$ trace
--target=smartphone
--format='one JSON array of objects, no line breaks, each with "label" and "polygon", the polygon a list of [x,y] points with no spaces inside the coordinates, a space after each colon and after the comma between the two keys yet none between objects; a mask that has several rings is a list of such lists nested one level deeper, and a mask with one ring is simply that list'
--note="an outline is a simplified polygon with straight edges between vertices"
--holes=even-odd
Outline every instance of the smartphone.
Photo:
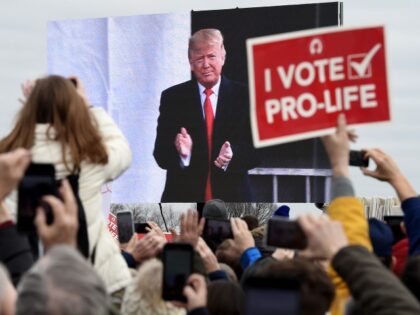
[{"label": "smartphone", "polygon": [[17,225],[17,229],[22,232],[31,232],[36,230],[34,223],[34,219],[36,214],[36,209],[41,205],[46,213],[47,224],[51,224],[53,221],[53,217],[52,210],[47,203],[42,202],[42,197],[46,195],[51,195],[59,197],[59,195],[55,178],[55,168],[53,164],[41,164],[31,163],[27,169],[24,176],[19,184],[18,189]]},{"label": "smartphone", "polygon": [[151,227],[147,224],[149,223],[136,223],[135,222],[134,227],[136,233],[144,234],[148,233],[148,230],[145,228],[149,228]]},{"label": "smartphone", "polygon": [[171,300],[186,302],[186,298],[183,294],[183,290],[186,284],[188,277],[193,273],[193,248],[190,244],[180,243],[168,243],[164,246],[163,253],[163,273],[162,296],[163,300],[173,301]]},{"label": "smartphone", "polygon": [[233,235],[230,220],[216,219],[206,219],[204,228],[203,232],[203,236],[207,239],[213,239],[222,241],[229,238],[233,238]]},{"label": "smartphone", "polygon": [[267,228],[265,236],[265,242],[267,246],[282,248],[295,249],[303,249],[307,247],[307,238],[297,221],[287,219],[279,217],[274,217],[269,220],[267,224]]},{"label": "smartphone", "polygon": [[252,276],[245,280],[243,285],[245,296],[245,315],[258,315],[262,314],[267,315],[296,315],[300,314],[300,283],[298,279],[293,277],[283,278],[259,278]]},{"label": "smartphone", "polygon": [[406,237],[406,236],[401,229],[401,224],[404,220],[404,216],[384,216],[384,220],[390,227],[392,231],[394,239],[392,244],[395,244]]},{"label": "smartphone", "polygon": [[349,155],[349,164],[350,166],[367,167],[369,166],[369,158],[365,158],[364,155],[365,155],[365,151],[362,151],[350,150]]},{"label": "smartphone", "polygon": [[131,211],[122,211],[117,213],[117,217],[118,239],[121,244],[128,243],[134,233],[134,229],[133,216]]}]

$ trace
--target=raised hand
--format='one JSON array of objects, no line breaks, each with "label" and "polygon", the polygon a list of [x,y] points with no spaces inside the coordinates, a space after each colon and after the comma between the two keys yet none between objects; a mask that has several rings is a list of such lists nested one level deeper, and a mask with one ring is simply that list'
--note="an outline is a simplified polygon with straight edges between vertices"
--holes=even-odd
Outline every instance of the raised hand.
[{"label": "raised hand", "polygon": [[225,170],[228,166],[233,156],[233,152],[230,144],[227,140],[222,146],[221,148],[218,156],[214,162],[215,165],[220,168]]},{"label": "raised hand", "polygon": [[346,119],[344,114],[340,114],[337,119],[337,128],[335,133],[330,135],[324,136],[322,139],[326,151],[329,157],[334,176],[349,176],[349,141],[354,141],[358,137],[353,130],[347,130]]},{"label": "raised hand", "polygon": [[187,213],[182,213],[180,217],[180,225],[181,229],[180,231],[180,235],[176,237],[177,241],[188,243],[192,245],[195,248],[197,244],[204,227],[204,218],[201,219],[199,223],[198,218],[198,212],[194,210],[189,209]]},{"label": "raised hand", "polygon": [[59,244],[65,244],[76,247],[76,237],[78,229],[78,209],[73,192],[67,180],[63,180],[61,187],[59,189],[60,194],[63,199],[63,202],[59,199],[51,195],[43,197],[43,201],[50,205],[53,213],[53,223],[48,226],[45,211],[42,207],[38,207],[35,219],[35,223],[38,235],[42,242],[46,251],[54,245]]},{"label": "raised hand", "polygon": [[373,159],[376,165],[376,170],[370,170],[366,168],[362,168],[362,172],[366,175],[377,179],[383,181],[389,182],[393,186],[397,193],[401,201],[411,197],[414,197],[418,195],[407,179],[392,158],[380,149],[377,148],[373,149],[365,149],[365,157]]},{"label": "raised hand", "polygon": [[309,214],[305,214],[298,217],[298,222],[308,239],[308,244],[307,248],[299,253],[299,256],[315,259],[326,259],[331,260],[340,249],[348,245],[348,241],[342,225],[339,221],[333,221],[327,215],[316,216]]},{"label": "raised hand", "polygon": [[206,307],[207,301],[207,286],[205,280],[203,276],[198,274],[193,274],[187,279],[187,284],[184,288],[183,292],[187,299],[187,303],[186,307],[189,312],[197,308]]},{"label": "raised hand", "polygon": [[245,221],[239,218],[231,218],[231,223],[232,231],[234,238],[235,247],[239,250],[241,254],[247,249],[255,246],[255,241]]},{"label": "raised hand", "polygon": [[25,171],[29,164],[31,160],[31,154],[28,150],[20,148],[8,153],[0,154],[0,202],[15,188],[24,175]]},{"label": "raised hand", "polygon": [[175,146],[178,152],[183,158],[187,157],[191,155],[193,142],[192,141],[191,137],[186,129],[187,128],[182,127],[180,130],[180,133],[177,134],[175,140]]},{"label": "raised hand", "polygon": [[89,102],[87,98],[85,90],[81,81],[77,76],[71,76],[67,78],[75,85],[76,90],[79,95],[83,100],[87,107],[88,106],[89,108]]},{"label": "raised hand", "polygon": [[202,259],[206,269],[207,273],[210,273],[221,269],[218,261],[215,255],[208,246],[204,240],[200,237],[197,244],[196,249]]},{"label": "raised hand", "polygon": [[19,101],[23,104],[26,102],[36,83],[36,81],[32,80],[26,80],[25,82],[21,84],[21,89],[23,96],[23,98],[20,98]]}]

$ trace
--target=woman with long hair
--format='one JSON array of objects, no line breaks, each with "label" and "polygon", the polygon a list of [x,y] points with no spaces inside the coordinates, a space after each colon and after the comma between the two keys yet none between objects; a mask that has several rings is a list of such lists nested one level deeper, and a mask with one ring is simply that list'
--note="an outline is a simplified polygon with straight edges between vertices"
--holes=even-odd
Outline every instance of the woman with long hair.
[{"label": "woman with long hair", "polygon": [[[25,148],[31,151],[33,163],[49,163],[55,165],[56,179],[61,179],[71,175],[78,175],[79,194],[85,213],[88,233],[90,258],[99,274],[103,279],[110,293],[118,291],[125,287],[130,281],[131,277],[127,266],[120,253],[119,248],[109,232],[102,214],[102,199],[101,188],[103,184],[121,175],[129,166],[131,162],[131,152],[127,141],[113,121],[102,108],[96,107],[90,108],[86,100],[82,86],[76,78],[68,79],[54,75],[38,79],[28,95],[18,116],[15,125],[10,134],[0,141],[0,153],[8,152],[17,148]],[[9,197],[9,207],[14,215],[16,212],[16,192]]]}]

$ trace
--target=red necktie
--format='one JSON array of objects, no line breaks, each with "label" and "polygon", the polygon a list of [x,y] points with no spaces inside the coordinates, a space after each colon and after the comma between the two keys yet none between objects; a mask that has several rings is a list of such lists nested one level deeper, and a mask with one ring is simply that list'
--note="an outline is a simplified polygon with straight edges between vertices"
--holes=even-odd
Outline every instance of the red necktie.
[{"label": "red necktie", "polygon": [[205,89],[204,93],[205,93],[206,97],[204,103],[204,109],[207,132],[208,151],[209,157],[209,166],[208,173],[205,190],[205,201],[213,199],[212,195],[211,182],[211,156],[213,127],[214,115],[211,101],[210,96],[214,92],[210,89]]}]

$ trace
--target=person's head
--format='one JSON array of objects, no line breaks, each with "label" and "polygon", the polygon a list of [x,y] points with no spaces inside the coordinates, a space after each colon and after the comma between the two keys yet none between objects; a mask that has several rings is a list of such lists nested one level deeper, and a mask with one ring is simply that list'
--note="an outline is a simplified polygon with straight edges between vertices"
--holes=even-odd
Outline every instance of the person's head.
[{"label": "person's head", "polygon": [[374,218],[368,219],[369,229],[369,234],[370,238],[373,248],[375,254],[387,268],[391,268],[393,261],[392,255],[393,235],[391,228],[386,223]]},{"label": "person's head", "polygon": [[220,269],[226,272],[227,276],[229,281],[237,283],[238,282],[238,278],[234,270],[228,265],[224,263],[221,263],[219,262]]},{"label": "person's head", "polygon": [[5,315],[14,315],[15,313],[16,293],[15,289],[10,281],[7,270],[0,263],[0,314]]},{"label": "person's head", "polygon": [[226,53],[223,42],[223,37],[220,31],[216,29],[201,29],[192,35],[189,40],[188,54],[191,70],[194,74],[198,82],[207,88],[213,87],[218,81],[221,75],[223,66],[225,61]]},{"label": "person's head", "polygon": [[137,274],[132,281],[127,287],[124,295],[121,312],[126,315],[152,314],[183,315],[186,313],[184,309],[179,308],[168,302],[163,300],[161,296],[162,286],[163,266],[162,262],[157,259],[150,259],[143,263],[139,269]]},{"label": "person's head", "polygon": [[260,251],[263,257],[271,256],[274,251],[272,247],[266,246],[264,238],[265,238],[266,230],[266,225],[262,225],[252,230],[251,233],[255,241],[255,245]]},{"label": "person's head", "polygon": [[215,315],[240,315],[244,314],[244,294],[242,289],[239,284],[228,281],[222,280],[212,282],[208,285],[208,289],[207,306],[210,314]]},{"label": "person's head", "polygon": [[227,210],[225,202],[219,199],[214,199],[207,201],[204,206],[202,216],[207,219],[227,219],[228,217]]},{"label": "person's head", "polygon": [[242,221],[243,219],[247,224],[249,230],[251,231],[258,227],[259,225],[259,221],[257,217],[253,215],[246,215],[242,217]]},{"label": "person's head", "polygon": [[16,309],[16,315],[46,314],[75,315],[89,314],[103,315],[108,313],[109,302],[107,292],[104,284],[93,268],[75,249],[68,246],[55,246],[50,249],[47,254],[34,265],[23,277],[18,287],[18,301]]},{"label": "person's head", "polygon": [[[11,133],[0,142],[0,152],[7,152],[20,147],[29,149],[34,145],[35,139],[35,130],[36,124],[45,124],[46,128],[45,132],[48,138],[52,141],[58,141],[62,147],[62,155],[63,161],[69,170],[79,169],[81,162],[85,160],[92,163],[105,164],[108,160],[108,156],[101,136],[98,130],[96,122],[90,112],[87,105],[84,100],[78,93],[75,86],[70,80],[60,76],[55,75],[51,75],[44,78],[38,79],[21,110],[18,116],[17,121]],[[69,149],[71,160],[67,161],[65,146]]]},{"label": "person's head", "polygon": [[219,263],[224,263],[231,267],[234,271],[238,279],[241,277],[243,271],[241,266],[240,259],[242,253],[237,249],[233,240],[231,239],[226,239],[216,248],[215,254]]},{"label": "person's head", "polygon": [[[280,261],[268,258],[257,261],[252,267],[248,268],[241,281],[245,288],[250,278],[272,281],[281,281],[287,279],[296,279],[299,281],[300,309],[299,315],[323,315],[327,312],[334,297],[334,286],[323,268],[308,260],[300,258],[282,260]],[[283,302],[278,301],[279,305]]]}]

